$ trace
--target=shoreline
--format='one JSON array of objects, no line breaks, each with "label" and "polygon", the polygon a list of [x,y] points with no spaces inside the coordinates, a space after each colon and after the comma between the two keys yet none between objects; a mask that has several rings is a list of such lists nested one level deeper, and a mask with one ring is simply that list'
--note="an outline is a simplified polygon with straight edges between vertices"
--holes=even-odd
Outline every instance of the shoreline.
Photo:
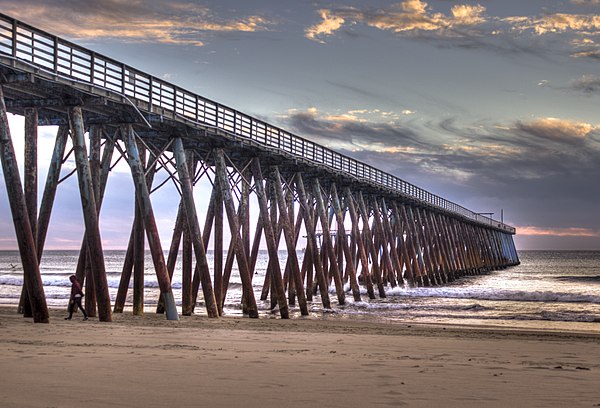
[{"label": "shoreline", "polygon": [[148,314],[140,317],[129,314],[115,314],[113,323],[100,323],[95,319],[83,322],[79,313],[70,321],[63,320],[64,309],[50,309],[51,324],[35,324],[16,313],[16,308],[0,307],[0,363],[4,378],[0,385],[0,405],[4,407],[103,407],[107,406],[150,407],[178,406],[249,407],[303,407],[320,405],[325,407],[400,406],[492,407],[519,406],[535,407],[600,406],[600,336],[593,332],[565,332],[431,324],[369,322],[363,319],[302,318],[296,319],[229,317],[213,319],[203,316],[182,317],[180,321],[168,321],[162,315]]},{"label": "shoreline", "polygon": [[[270,312],[261,311],[259,319],[253,319],[241,314],[229,314],[212,320],[203,313],[184,316],[179,313],[179,321],[167,321],[164,315],[152,312],[156,305],[150,305],[149,310],[141,316],[135,316],[126,308],[124,313],[112,313],[113,322],[99,322],[97,317],[90,318],[88,324],[95,323],[103,325],[124,325],[158,327],[174,327],[202,329],[234,329],[256,330],[318,332],[324,327],[334,332],[343,331],[349,328],[368,335],[373,333],[385,335],[418,335],[435,333],[439,329],[439,336],[496,336],[511,337],[544,336],[548,338],[565,338],[596,339],[600,342],[600,322],[564,322],[497,320],[484,321],[475,319],[465,323],[463,318],[460,323],[451,321],[438,322],[413,320],[398,318],[394,320],[379,318],[375,315],[343,315],[324,313],[315,313],[306,317],[294,314],[290,319],[280,319],[278,311]],[[17,307],[12,305],[0,305],[0,328],[2,324],[2,318],[16,317],[25,322],[33,323],[32,319],[22,317],[17,311]],[[66,307],[49,306],[50,325],[62,322],[66,313]],[[81,312],[77,311],[73,316],[74,322],[81,316]],[[542,324],[532,326],[532,322]]]}]

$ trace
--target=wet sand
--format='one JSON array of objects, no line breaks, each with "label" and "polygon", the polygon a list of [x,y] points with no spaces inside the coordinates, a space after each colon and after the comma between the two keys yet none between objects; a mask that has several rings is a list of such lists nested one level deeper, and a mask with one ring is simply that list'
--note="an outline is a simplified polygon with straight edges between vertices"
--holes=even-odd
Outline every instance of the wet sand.
[{"label": "wet sand", "polygon": [[0,307],[0,407],[369,407],[373,406],[446,407],[600,407],[600,334],[591,332],[569,332],[395,323],[374,323],[364,320],[319,319],[231,318],[182,317],[179,322],[171,322],[151,313],[139,318],[130,314],[114,315],[113,323],[100,323],[94,318],[84,323],[78,313],[71,322],[63,320],[63,310],[51,310],[51,325],[34,324],[18,315],[14,307]]}]

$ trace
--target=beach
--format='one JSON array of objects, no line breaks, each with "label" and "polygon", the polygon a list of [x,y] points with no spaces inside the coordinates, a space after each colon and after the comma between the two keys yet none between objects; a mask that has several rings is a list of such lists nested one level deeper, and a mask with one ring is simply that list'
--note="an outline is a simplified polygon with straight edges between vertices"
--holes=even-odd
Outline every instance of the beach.
[{"label": "beach", "polygon": [[63,320],[64,309],[51,308],[51,325],[37,324],[17,314],[15,307],[0,307],[0,366],[2,370],[0,385],[0,407],[162,407],[167,406],[188,407],[360,407],[364,406],[465,407],[531,407],[600,406],[600,337],[597,332],[508,329],[499,327],[373,322],[355,317],[351,319],[293,319],[228,317],[215,319],[199,316],[182,317],[178,322],[168,321],[161,315],[147,313],[142,317],[115,313],[113,323],[99,323],[95,318],[83,323],[80,313],[70,321]]}]

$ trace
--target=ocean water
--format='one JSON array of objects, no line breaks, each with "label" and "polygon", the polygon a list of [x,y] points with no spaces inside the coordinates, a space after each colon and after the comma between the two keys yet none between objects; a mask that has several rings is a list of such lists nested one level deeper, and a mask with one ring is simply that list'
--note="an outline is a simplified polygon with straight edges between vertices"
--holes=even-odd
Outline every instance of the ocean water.
[{"label": "ocean water", "polygon": [[[347,305],[337,305],[334,286],[329,289],[333,310],[323,310],[318,294],[310,305],[311,317],[333,319],[350,319],[354,316],[375,321],[476,325],[563,330],[588,330],[600,332],[600,251],[520,251],[520,266],[491,272],[485,275],[464,277],[448,285],[426,288],[388,287],[386,299],[369,300],[363,288],[363,301],[354,303],[347,284]],[[41,273],[48,305],[52,307],[66,307],[70,288],[68,276],[74,273],[78,257],[78,251],[46,251],[41,264]],[[0,305],[18,305],[22,282],[22,271],[19,254],[15,251],[0,251]],[[105,251],[105,261],[112,302],[115,298],[125,253],[121,251]],[[154,311],[158,295],[158,286],[151,259],[147,253],[145,279],[145,310],[148,314]],[[240,315],[241,283],[235,265],[225,304],[225,315]],[[253,283],[257,300],[259,299],[268,259],[266,252],[260,252]],[[177,264],[172,284],[176,300],[181,298],[181,265]],[[278,316],[269,309],[269,301],[258,304],[262,316]],[[200,290],[196,313],[205,314]],[[292,316],[300,317],[299,309],[292,307]],[[284,266],[286,252],[281,251],[281,261]],[[212,262],[212,255],[209,251],[209,266]]]}]

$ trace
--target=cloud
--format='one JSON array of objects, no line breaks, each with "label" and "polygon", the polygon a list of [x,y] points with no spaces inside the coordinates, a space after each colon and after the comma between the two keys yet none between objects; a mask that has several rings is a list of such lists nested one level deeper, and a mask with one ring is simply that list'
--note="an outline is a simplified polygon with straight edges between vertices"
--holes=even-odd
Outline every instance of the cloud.
[{"label": "cloud", "polygon": [[73,0],[49,0],[42,3],[31,0],[23,1],[6,1],[2,4],[3,12],[27,22],[31,21],[45,30],[77,40],[97,40],[108,39],[128,42],[155,43],[202,46],[208,34],[223,32],[251,32],[268,30],[273,23],[258,15],[229,19],[216,16],[209,8],[191,1],[177,0],[167,2],[155,1],[144,1],[108,0],[84,2]]},{"label": "cloud", "polygon": [[517,122],[516,128],[529,134],[539,138],[568,143],[580,143],[596,129],[596,127],[588,123],[577,122],[573,121],[555,118],[542,118],[527,122]]},{"label": "cloud", "polygon": [[361,151],[391,152],[396,151],[415,151],[427,145],[426,141],[421,139],[416,132],[399,122],[400,114],[376,109],[371,110],[365,109],[356,109],[345,112],[323,112],[314,107],[302,111],[292,109],[284,115],[280,115],[280,120],[293,131],[316,142],[332,148],[349,150],[354,152]]},{"label": "cloud", "polygon": [[599,134],[594,125],[570,120],[544,117],[530,120],[515,120],[504,123],[480,122],[466,125],[454,117],[435,123],[408,120],[402,115],[395,121],[384,123],[382,117],[365,113],[373,110],[357,109],[351,111],[361,121],[342,118],[341,112],[329,113],[314,107],[306,110],[293,110],[282,116],[283,126],[302,136],[323,144],[355,159],[371,165],[475,211],[494,211],[497,217],[502,207],[506,222],[516,225],[519,236],[532,240],[529,244],[554,237],[563,237],[562,245],[577,245],[576,239],[593,239],[593,244],[599,242],[600,220],[597,216],[597,203],[600,199],[600,185],[590,181],[591,175],[600,174],[600,141],[594,137]]},{"label": "cloud", "polygon": [[600,60],[600,49],[595,50],[583,51],[571,54],[572,57],[577,58],[589,58],[597,60]]},{"label": "cloud", "polygon": [[322,20],[318,23],[309,27],[305,31],[306,38],[324,43],[324,37],[332,35],[346,25],[362,24],[382,30],[398,33],[412,33],[420,31],[437,32],[441,35],[457,36],[459,32],[452,32],[456,28],[462,28],[479,25],[487,21],[484,15],[486,8],[479,5],[456,5],[451,8],[451,15],[429,11],[428,4],[420,0],[407,0],[383,9],[368,8],[363,10],[352,7],[342,7],[318,10]]},{"label": "cloud", "polygon": [[596,6],[600,5],[600,0],[571,0],[571,3],[575,5],[582,6]]},{"label": "cloud", "polygon": [[332,16],[329,10],[323,9],[318,11],[322,19],[323,20],[319,23],[306,29],[306,38],[320,42],[324,44],[324,41],[319,39],[320,36],[326,35],[330,35],[341,28],[345,21],[343,17],[337,16]]},{"label": "cloud", "polygon": [[570,31],[582,34],[596,34],[600,28],[600,15],[566,14],[568,13],[554,13],[532,18],[525,18],[521,17],[506,19],[504,20],[512,23],[515,29],[524,31],[529,30],[533,31],[536,35],[543,35],[551,33],[558,33]]},{"label": "cloud", "polygon": [[[487,13],[486,7],[478,4],[454,4],[447,14],[434,11],[424,0],[405,0],[385,7],[358,7],[339,6],[318,10],[321,21],[305,29],[305,38],[322,43],[339,32],[352,32],[354,37],[360,34],[356,31],[350,31],[352,26],[364,26],[394,33],[403,38],[427,41],[441,48],[456,47],[466,49],[484,49],[503,54],[530,54],[546,59],[557,54],[570,55],[575,58],[600,58],[600,48],[592,37],[600,35],[600,15],[590,13],[580,14],[563,12],[547,13],[531,16],[494,16]],[[595,5],[596,2],[583,2],[579,5]]]},{"label": "cloud", "polygon": [[600,237],[600,230],[598,230],[587,228],[572,227],[552,228],[548,228],[532,226],[520,226],[516,227],[519,235],[530,236],[547,236],[570,237]]},{"label": "cloud", "polygon": [[583,75],[583,76],[571,82],[568,86],[573,90],[575,90],[589,95],[596,94],[600,93],[600,76],[590,75]]}]

